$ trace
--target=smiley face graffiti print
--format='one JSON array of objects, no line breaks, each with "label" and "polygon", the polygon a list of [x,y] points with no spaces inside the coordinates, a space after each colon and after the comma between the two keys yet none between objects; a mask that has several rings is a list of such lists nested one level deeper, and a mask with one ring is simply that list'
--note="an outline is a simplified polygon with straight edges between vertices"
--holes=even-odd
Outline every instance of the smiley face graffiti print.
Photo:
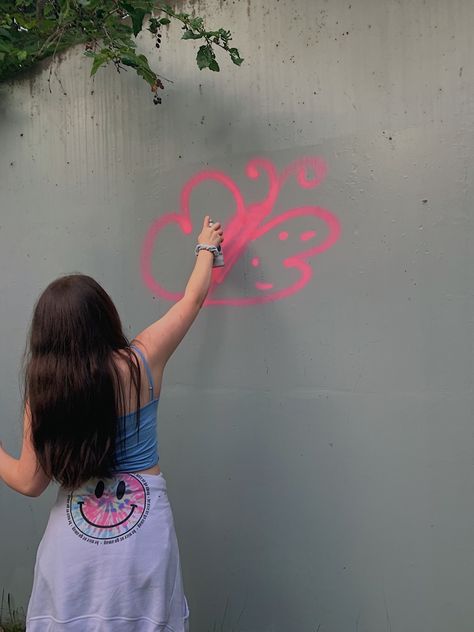
[{"label": "smiley face graffiti print", "polygon": [[110,544],[123,541],[135,534],[142,525],[149,513],[149,490],[146,480],[136,474],[124,473],[108,479],[92,479],[69,495],[66,504],[66,509],[68,524],[79,538],[95,544]]}]

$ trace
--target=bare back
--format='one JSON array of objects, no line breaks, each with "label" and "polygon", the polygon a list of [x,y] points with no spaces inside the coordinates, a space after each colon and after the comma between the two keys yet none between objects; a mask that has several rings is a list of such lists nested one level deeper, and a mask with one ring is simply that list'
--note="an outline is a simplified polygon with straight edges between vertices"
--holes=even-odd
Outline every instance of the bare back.
[{"label": "bare back", "polygon": [[[116,365],[120,373],[124,390],[126,401],[125,400],[126,408],[119,414],[124,415],[136,411],[138,407],[138,400],[136,390],[131,382],[128,355],[123,352],[116,353]],[[160,395],[163,372],[162,370],[157,370],[157,367],[152,367],[152,363],[149,360],[147,352],[143,344],[139,340],[135,339],[131,343],[138,346],[149,362],[152,372],[154,397],[156,398]],[[150,400],[150,393],[148,377],[144,365],[138,353],[137,355],[139,362],[141,380],[140,401],[140,407],[145,406]],[[137,473],[150,474],[159,474],[161,470],[158,464],[150,468],[137,471]],[[130,388],[131,386],[131,393],[129,398]]]},{"label": "bare back", "polygon": [[[153,388],[156,398],[161,391],[162,381],[165,365],[180,343],[193,323],[201,308],[204,297],[195,296],[193,292],[185,292],[184,296],[173,305],[164,315],[141,332],[132,340],[132,344],[138,347],[143,353],[150,368],[153,378]],[[130,384],[130,372],[128,366],[128,358],[124,352],[117,353],[117,365],[123,380],[122,384],[126,388],[125,393],[129,394]],[[139,358],[141,377],[140,405],[144,406],[149,400],[150,394],[147,374],[141,358]],[[126,408],[121,414],[125,414],[137,410],[137,398],[132,385],[132,397]],[[161,468],[157,465],[147,470],[142,470],[141,473],[159,474]],[[198,264],[209,266],[209,261],[205,262],[205,256],[211,253],[203,251]],[[199,269],[197,265],[198,274],[199,277]]]}]

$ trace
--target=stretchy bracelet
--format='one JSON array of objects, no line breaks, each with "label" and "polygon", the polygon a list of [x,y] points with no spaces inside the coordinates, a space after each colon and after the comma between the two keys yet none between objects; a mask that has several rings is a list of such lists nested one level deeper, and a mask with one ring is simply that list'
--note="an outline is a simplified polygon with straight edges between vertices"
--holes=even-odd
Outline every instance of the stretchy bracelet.
[{"label": "stretchy bracelet", "polygon": [[209,244],[197,244],[195,248],[196,257],[201,250],[206,250],[212,252],[215,258],[217,256],[219,252],[217,247],[213,245]]}]

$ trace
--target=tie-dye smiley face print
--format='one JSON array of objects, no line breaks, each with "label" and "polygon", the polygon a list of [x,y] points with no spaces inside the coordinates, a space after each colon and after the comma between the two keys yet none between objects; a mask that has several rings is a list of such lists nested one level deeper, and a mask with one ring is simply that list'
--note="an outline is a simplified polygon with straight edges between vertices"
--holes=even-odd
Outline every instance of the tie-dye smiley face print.
[{"label": "tie-dye smiley face print", "polygon": [[149,491],[145,481],[136,475],[124,473],[108,479],[92,479],[69,495],[67,506],[68,520],[77,532],[95,540],[108,540],[121,537],[141,524],[148,512],[149,496]]}]

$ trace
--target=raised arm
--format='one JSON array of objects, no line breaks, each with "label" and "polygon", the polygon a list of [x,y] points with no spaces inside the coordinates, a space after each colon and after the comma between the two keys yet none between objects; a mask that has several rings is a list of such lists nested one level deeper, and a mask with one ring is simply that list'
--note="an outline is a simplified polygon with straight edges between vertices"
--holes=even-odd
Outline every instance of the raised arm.
[{"label": "raised arm", "polygon": [[38,497],[47,487],[50,481],[38,463],[31,439],[31,416],[29,407],[27,403],[24,415],[23,436],[23,444],[20,458],[16,459],[10,456],[3,448],[0,443],[0,478],[10,487],[16,491],[28,496]]},{"label": "raised arm", "polygon": [[[140,342],[144,348],[153,371],[160,373],[194,321],[202,306],[207,295],[210,285],[213,260],[213,253],[202,249],[197,256],[195,265],[185,289],[184,296],[171,307],[164,316],[143,330],[134,340]],[[197,242],[218,246],[223,242],[223,232],[219,221],[209,227],[209,216],[206,216]]]}]

